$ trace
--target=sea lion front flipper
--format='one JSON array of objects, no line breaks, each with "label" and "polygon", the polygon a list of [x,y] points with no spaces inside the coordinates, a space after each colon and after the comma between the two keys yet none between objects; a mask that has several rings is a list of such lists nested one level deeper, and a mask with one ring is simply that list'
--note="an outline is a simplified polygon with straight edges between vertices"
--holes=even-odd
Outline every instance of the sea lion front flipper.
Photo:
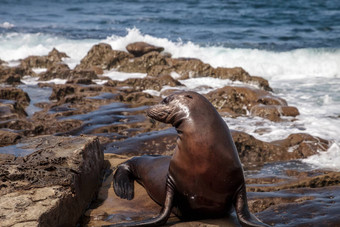
[{"label": "sea lion front flipper", "polygon": [[141,226],[160,226],[164,225],[167,221],[170,215],[173,206],[174,194],[174,188],[170,177],[167,178],[166,190],[166,194],[164,204],[158,216],[148,219],[136,222],[127,223],[123,223],[112,225],[110,225],[110,227],[114,227]]},{"label": "sea lion front flipper", "polygon": [[124,163],[120,165],[119,165],[113,177],[113,187],[116,195],[120,197],[121,198],[129,200],[133,199],[134,195],[134,180],[135,180],[133,175],[131,172],[129,165],[128,165]]},{"label": "sea lion front flipper", "polygon": [[242,185],[236,194],[233,201],[237,216],[240,223],[243,227],[257,227],[270,226],[263,223],[252,214],[250,213],[247,201],[246,190],[245,185]]}]

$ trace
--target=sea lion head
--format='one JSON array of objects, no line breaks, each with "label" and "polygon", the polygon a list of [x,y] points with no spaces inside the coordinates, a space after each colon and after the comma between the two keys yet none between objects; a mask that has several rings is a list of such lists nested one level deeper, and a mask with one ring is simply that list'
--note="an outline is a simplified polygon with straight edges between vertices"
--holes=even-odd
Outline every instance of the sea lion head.
[{"label": "sea lion head", "polygon": [[160,104],[155,105],[151,107],[147,110],[147,115],[152,118],[158,121],[165,123],[171,124],[177,128],[185,120],[191,119],[194,113],[197,113],[196,109],[200,108],[200,112],[205,109],[210,109],[211,105],[209,101],[207,101],[205,97],[195,92],[189,91],[180,91],[182,92],[177,92],[170,95],[163,99]]},{"label": "sea lion head", "polygon": [[171,124],[176,127],[184,120],[190,116],[190,109],[193,104],[193,100],[197,93],[188,91],[183,91],[181,92],[177,92],[170,95],[165,98],[158,104],[151,107],[147,110],[147,115],[152,118],[158,121],[165,123]]}]

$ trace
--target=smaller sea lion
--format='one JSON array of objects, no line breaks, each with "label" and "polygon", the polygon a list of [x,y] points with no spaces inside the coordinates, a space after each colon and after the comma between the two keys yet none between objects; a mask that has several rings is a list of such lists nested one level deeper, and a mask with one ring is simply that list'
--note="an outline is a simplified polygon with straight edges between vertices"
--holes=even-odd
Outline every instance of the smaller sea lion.
[{"label": "smaller sea lion", "polygon": [[135,57],[139,57],[143,55],[152,51],[161,52],[165,49],[163,47],[159,47],[143,42],[134,42],[136,43],[132,43],[126,46],[127,51],[135,56]]}]

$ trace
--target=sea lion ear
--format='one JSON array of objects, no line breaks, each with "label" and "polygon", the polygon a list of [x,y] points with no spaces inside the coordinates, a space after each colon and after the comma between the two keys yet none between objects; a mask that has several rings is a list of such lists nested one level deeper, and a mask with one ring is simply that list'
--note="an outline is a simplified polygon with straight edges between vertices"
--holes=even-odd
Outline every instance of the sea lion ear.
[{"label": "sea lion ear", "polygon": [[194,98],[190,95],[186,95],[185,97],[192,99]]}]

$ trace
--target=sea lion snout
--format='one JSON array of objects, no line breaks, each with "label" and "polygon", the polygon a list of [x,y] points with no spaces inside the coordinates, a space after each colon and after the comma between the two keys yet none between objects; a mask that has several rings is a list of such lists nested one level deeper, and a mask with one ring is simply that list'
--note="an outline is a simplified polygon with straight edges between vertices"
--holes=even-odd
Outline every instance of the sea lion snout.
[{"label": "sea lion snout", "polygon": [[159,104],[152,106],[147,109],[146,112],[147,116],[158,121],[166,123],[169,123],[165,121],[167,120],[167,118],[171,112],[171,108],[164,104]]},{"label": "sea lion snout", "polygon": [[166,123],[174,124],[179,119],[183,119],[183,117],[188,117],[189,113],[188,107],[188,103],[187,99],[193,99],[192,92],[177,92],[164,98],[159,104],[152,106],[146,110],[146,114],[151,118],[161,122]]}]

